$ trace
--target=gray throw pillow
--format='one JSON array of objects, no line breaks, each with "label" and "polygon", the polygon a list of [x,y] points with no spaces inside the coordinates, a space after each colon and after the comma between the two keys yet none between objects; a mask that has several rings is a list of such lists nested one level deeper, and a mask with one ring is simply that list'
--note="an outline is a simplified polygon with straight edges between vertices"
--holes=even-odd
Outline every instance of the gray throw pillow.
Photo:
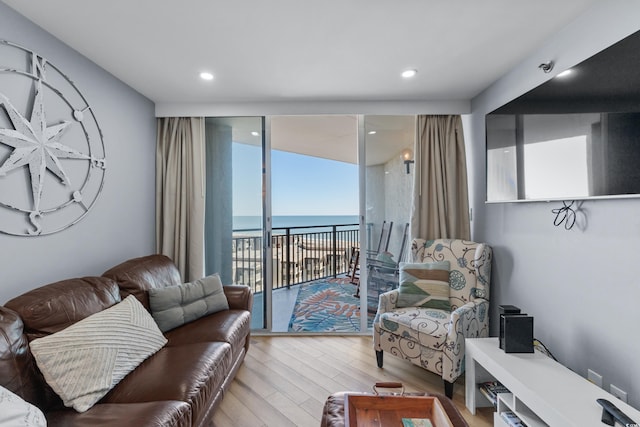
[{"label": "gray throw pillow", "polygon": [[229,307],[219,275],[216,273],[193,282],[161,288],[154,288],[148,290],[151,313],[161,331],[165,332],[209,314],[228,309]]}]

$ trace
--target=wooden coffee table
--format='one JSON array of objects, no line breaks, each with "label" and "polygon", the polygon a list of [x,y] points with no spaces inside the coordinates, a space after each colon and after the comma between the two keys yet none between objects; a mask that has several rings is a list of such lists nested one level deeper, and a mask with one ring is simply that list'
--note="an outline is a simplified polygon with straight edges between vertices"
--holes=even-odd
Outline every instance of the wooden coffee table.
[{"label": "wooden coffee table", "polygon": [[[402,395],[379,395],[354,392],[340,392],[329,395],[324,406],[321,427],[344,427],[373,425],[387,427],[402,427],[402,418],[437,418],[432,421],[434,427],[444,426],[467,427],[469,426],[451,400],[444,395],[424,393],[406,393]],[[358,424],[352,420],[355,415],[362,423]],[[360,410],[360,416],[355,414]]]},{"label": "wooden coffee table", "polygon": [[430,421],[432,427],[454,427],[437,396],[389,396],[352,394],[346,393],[345,398],[345,426],[356,427],[403,426],[403,419],[426,419]]}]

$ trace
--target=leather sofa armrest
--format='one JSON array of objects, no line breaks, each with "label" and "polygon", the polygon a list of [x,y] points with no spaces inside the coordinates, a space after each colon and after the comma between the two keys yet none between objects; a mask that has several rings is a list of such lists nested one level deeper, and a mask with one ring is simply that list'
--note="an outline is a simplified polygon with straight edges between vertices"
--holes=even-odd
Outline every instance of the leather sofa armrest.
[{"label": "leather sofa armrest", "polygon": [[253,294],[249,286],[243,285],[224,285],[223,288],[225,294],[228,301],[229,307],[231,309],[235,309],[246,310],[251,311],[253,303]]}]

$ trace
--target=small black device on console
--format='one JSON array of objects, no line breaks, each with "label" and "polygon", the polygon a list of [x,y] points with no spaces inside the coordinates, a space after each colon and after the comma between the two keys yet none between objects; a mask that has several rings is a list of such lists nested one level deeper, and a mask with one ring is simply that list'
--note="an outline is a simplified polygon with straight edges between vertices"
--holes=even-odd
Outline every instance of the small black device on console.
[{"label": "small black device on console", "polygon": [[499,305],[499,348],[504,349],[504,325],[503,316],[508,315],[514,314],[518,314],[522,311],[518,307],[511,305]]},{"label": "small black device on console", "polygon": [[500,328],[499,347],[507,353],[534,353],[533,338],[533,317],[521,312],[518,307],[511,305],[499,305],[500,323]]}]

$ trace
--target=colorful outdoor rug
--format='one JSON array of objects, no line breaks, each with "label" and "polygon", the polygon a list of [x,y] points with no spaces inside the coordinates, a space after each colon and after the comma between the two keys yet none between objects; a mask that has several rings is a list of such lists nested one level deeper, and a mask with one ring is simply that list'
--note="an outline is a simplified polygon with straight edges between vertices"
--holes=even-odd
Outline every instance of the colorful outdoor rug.
[{"label": "colorful outdoor rug", "polygon": [[360,311],[358,307],[359,299],[353,296],[356,291],[356,285],[350,283],[344,279],[328,279],[301,284],[289,325],[289,332],[358,332],[360,323]]}]

